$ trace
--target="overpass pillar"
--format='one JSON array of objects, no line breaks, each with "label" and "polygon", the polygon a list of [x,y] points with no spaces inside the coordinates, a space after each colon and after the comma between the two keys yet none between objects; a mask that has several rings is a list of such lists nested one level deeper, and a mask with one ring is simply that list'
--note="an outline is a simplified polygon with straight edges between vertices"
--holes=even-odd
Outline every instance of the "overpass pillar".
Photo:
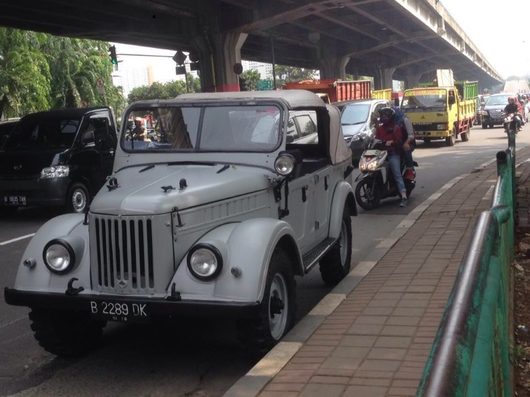
[{"label": "overpass pillar", "polygon": [[194,39],[195,46],[199,54],[200,64],[200,75],[202,91],[206,92],[239,91],[239,79],[234,70],[234,65],[241,62],[241,49],[248,35],[247,33],[235,32],[211,32],[213,33]]},{"label": "overpass pillar", "polygon": [[320,79],[339,79],[344,80],[346,77],[346,66],[350,60],[350,57],[338,54],[333,44],[324,41],[321,45],[319,53],[320,75]]},{"label": "overpass pillar", "polygon": [[411,72],[405,75],[405,88],[412,88],[417,87],[421,79],[421,73],[417,73]]},{"label": "overpass pillar", "polygon": [[374,89],[385,89],[392,88],[392,76],[396,69],[395,67],[390,67],[384,68],[382,67],[378,67],[375,74],[374,79]]}]

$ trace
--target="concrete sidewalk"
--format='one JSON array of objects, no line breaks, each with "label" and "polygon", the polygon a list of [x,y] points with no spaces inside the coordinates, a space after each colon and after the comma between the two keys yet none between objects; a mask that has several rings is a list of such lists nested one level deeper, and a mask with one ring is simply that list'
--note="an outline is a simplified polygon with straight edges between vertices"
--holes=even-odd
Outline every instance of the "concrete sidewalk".
[{"label": "concrete sidewalk", "polygon": [[[496,164],[493,158],[489,163],[453,180],[412,211],[388,238],[380,243],[367,261],[362,262],[273,349],[255,367],[228,390],[225,396],[247,397],[252,396],[270,397],[313,396],[317,397],[354,396],[370,397],[387,396],[415,396],[418,385],[447,301],[480,213],[490,207],[496,178]],[[518,172],[528,184],[524,191],[530,191],[530,147],[517,151]],[[519,212],[519,218],[530,217],[528,209]]]}]

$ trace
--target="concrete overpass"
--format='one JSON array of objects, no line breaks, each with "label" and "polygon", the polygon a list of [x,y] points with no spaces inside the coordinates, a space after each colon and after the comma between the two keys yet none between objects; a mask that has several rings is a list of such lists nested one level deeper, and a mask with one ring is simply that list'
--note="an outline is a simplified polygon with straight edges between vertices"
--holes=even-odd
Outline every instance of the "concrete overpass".
[{"label": "concrete overpass", "polygon": [[239,87],[233,64],[245,59],[310,68],[321,70],[321,78],[342,78],[347,74],[374,76],[377,88],[390,88],[392,79],[404,80],[409,87],[421,80],[429,80],[436,68],[452,68],[457,79],[479,80],[482,87],[490,87],[503,80],[438,0],[131,0],[1,0],[0,25],[67,36],[111,41],[192,52],[199,60],[203,88],[210,90],[230,90]]}]

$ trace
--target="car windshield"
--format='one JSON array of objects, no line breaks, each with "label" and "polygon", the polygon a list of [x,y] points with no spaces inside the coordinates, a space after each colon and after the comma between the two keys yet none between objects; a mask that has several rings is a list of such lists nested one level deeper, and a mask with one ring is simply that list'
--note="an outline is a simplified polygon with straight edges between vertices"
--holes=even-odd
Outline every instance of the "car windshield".
[{"label": "car windshield", "polygon": [[486,101],[485,106],[492,106],[507,105],[508,101],[509,95],[502,95],[498,96],[490,96]]},{"label": "car windshield", "polygon": [[232,105],[230,106],[167,106],[143,108],[135,108],[125,116],[127,121],[122,133],[121,144],[125,151],[190,151],[197,152],[228,151],[234,152],[243,151],[269,152],[275,149],[280,141],[280,125],[281,113],[279,107],[268,105]]},{"label": "car windshield", "polygon": [[65,118],[57,117],[48,117],[30,116],[20,120],[13,129],[11,134],[4,147],[5,150],[36,150],[65,149],[71,147],[74,141],[80,121],[80,119]]},{"label": "car windshield", "polygon": [[447,93],[443,90],[438,91],[430,91],[411,93],[406,93],[403,99],[402,105],[402,109],[407,112],[422,111],[426,110],[437,111],[445,111],[446,107],[446,103]]},{"label": "car windshield", "polygon": [[342,110],[341,119],[341,125],[352,125],[359,124],[367,122],[369,116],[370,104],[349,104],[343,106]]}]

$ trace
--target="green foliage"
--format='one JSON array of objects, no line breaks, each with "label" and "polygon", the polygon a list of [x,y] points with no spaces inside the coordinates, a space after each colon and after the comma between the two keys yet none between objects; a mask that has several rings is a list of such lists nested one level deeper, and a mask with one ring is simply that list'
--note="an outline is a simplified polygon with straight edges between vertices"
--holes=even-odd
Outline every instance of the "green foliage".
[{"label": "green foliage", "polygon": [[[108,43],[90,40],[75,39],[7,28],[0,28],[0,117],[8,117],[21,116],[31,112],[63,107],[79,107],[101,105],[111,106],[119,114],[123,110],[125,103],[121,90],[112,84],[112,66],[108,57]],[[98,87],[98,81],[103,84]]]},{"label": "green foliage", "polygon": [[159,83],[157,82],[153,83],[149,86],[143,86],[134,88],[128,95],[128,102],[130,103],[141,100],[158,99],[169,99],[174,98],[179,95],[188,92],[200,92],[200,79],[194,78],[192,74],[188,73],[187,75],[188,85],[188,91],[186,89],[186,82],[181,80],[164,83]]},{"label": "green foliage", "polygon": [[257,86],[259,81],[261,77],[259,71],[250,69],[243,72],[240,76],[240,81],[244,84],[241,84],[242,88],[242,90],[247,91],[253,91],[257,89]]},{"label": "green foliage", "polygon": [[0,28],[0,117],[12,117],[49,107],[51,74],[46,57],[39,49],[45,40],[46,35],[38,33],[4,28]]},{"label": "green foliage", "polygon": [[309,69],[280,65],[275,65],[275,71],[277,78],[277,85],[279,86],[285,83],[291,82],[295,82],[303,80],[315,79],[316,71]]}]

